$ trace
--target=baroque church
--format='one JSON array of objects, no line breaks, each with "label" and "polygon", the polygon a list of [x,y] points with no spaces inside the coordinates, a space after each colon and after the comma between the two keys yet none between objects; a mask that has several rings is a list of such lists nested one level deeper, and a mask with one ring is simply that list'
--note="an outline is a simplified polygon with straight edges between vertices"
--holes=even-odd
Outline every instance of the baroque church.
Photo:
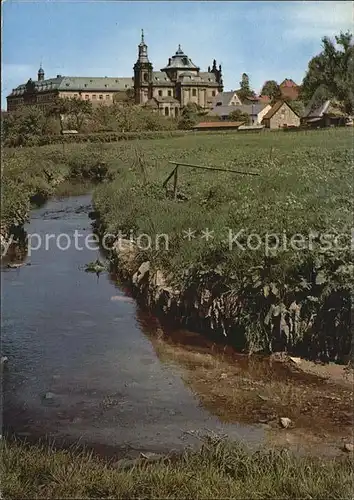
[{"label": "baroque church", "polygon": [[168,61],[167,65],[159,71],[155,71],[148,57],[148,47],[145,41],[142,29],[141,41],[138,47],[138,57],[134,67],[134,77],[73,77],[58,75],[54,78],[46,79],[42,65],[39,69],[36,80],[29,79],[28,82],[15,88],[7,98],[7,110],[12,111],[21,105],[31,105],[35,104],[44,107],[51,104],[56,97],[75,97],[90,101],[94,105],[109,105],[129,94],[134,96],[136,104],[146,106],[166,116],[177,116],[181,107],[189,103],[194,103],[205,109],[211,109],[216,95],[223,90],[222,72],[220,64],[218,68],[215,59],[206,72],[202,72],[183,51],[180,45],[176,52]]}]

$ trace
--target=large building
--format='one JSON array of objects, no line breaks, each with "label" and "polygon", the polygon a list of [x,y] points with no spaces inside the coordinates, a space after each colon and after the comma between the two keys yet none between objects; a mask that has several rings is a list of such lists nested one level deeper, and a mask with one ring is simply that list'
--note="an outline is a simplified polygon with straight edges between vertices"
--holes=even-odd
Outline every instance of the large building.
[{"label": "large building", "polygon": [[126,96],[128,91],[134,95],[136,104],[145,105],[167,116],[177,116],[180,108],[191,102],[197,104],[206,109],[210,109],[217,93],[223,90],[221,66],[217,67],[215,59],[207,72],[202,72],[182,50],[180,46],[174,55],[168,60],[168,64],[159,71],[154,71],[153,66],[148,57],[148,49],[142,30],[141,41],[138,47],[138,58],[134,66],[134,77],[73,77],[58,75],[54,78],[46,79],[43,67],[39,69],[36,80],[29,79],[27,83],[23,84],[12,90],[11,94],[7,98],[7,108],[9,112],[22,105],[29,105],[36,104],[44,107],[50,104],[57,97],[75,97],[89,101],[96,105],[102,104],[107,105],[113,103],[115,98]]}]

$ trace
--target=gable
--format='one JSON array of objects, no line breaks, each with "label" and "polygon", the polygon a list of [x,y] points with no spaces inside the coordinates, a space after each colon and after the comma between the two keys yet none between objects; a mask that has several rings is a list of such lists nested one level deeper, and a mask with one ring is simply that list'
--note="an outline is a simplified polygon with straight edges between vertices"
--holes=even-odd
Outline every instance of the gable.
[{"label": "gable", "polygon": [[299,116],[291,107],[287,102],[283,101],[278,101],[278,102],[274,104],[274,105],[266,114],[263,118],[264,119],[270,119],[282,110],[286,108],[290,109],[297,117]]}]

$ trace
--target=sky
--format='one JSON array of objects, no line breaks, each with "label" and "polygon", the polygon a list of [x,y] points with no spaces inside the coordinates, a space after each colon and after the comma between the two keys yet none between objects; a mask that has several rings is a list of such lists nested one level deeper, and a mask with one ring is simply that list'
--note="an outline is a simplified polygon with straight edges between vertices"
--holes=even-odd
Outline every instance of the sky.
[{"label": "sky", "polygon": [[225,91],[238,88],[243,71],[249,75],[251,85],[257,93],[266,80],[273,79],[280,83],[284,78],[291,78],[299,84],[303,79],[309,60],[321,50],[321,37],[338,35],[341,30],[353,32],[353,3],[349,1],[334,2],[326,1],[249,1],[245,2],[201,1],[133,1],[125,2],[97,0],[89,1],[40,0],[36,2],[25,0],[4,0],[2,4],[2,72],[1,107],[6,109],[6,97],[14,87],[26,82],[29,78],[36,79],[41,60],[47,78],[60,74],[67,76],[109,76],[132,77],[141,30],[144,29],[149,56],[155,70],[160,70],[176,51],[179,43],[192,61],[205,71],[215,58],[222,67]]}]

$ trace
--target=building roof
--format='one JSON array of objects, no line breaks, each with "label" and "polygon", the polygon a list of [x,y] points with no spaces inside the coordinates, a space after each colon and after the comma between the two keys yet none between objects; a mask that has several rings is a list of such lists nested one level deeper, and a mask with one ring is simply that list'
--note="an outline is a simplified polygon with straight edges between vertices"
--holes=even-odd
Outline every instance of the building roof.
[{"label": "building roof", "polygon": [[228,106],[231,100],[234,96],[236,92],[234,91],[224,91],[226,92],[221,92],[217,94],[217,95],[214,99],[214,104],[215,108],[217,103],[222,103],[218,105],[223,107]]},{"label": "building roof", "polygon": [[242,121],[238,122],[230,121],[220,121],[218,122],[202,122],[198,124],[193,127],[195,129],[204,129],[211,128],[215,129],[232,128],[237,128],[245,123]]},{"label": "building roof", "polygon": [[[132,77],[115,78],[113,77],[71,77],[58,75],[56,78],[47,79],[42,81],[33,81],[33,83],[37,92],[45,92],[54,90],[65,91],[92,91],[102,92],[111,91],[120,91],[129,89],[133,87],[133,83],[134,81]],[[21,95],[25,92],[27,84],[23,84],[12,90],[11,96],[16,96]]]},{"label": "building roof", "polygon": [[242,113],[246,113],[250,116],[257,116],[264,108],[268,106],[268,104],[260,103],[253,104],[232,105],[226,106],[214,106],[209,115],[225,116],[229,116],[229,114],[239,109]]},{"label": "building roof", "polygon": [[343,117],[348,116],[341,110],[340,103],[333,99],[329,99],[324,101],[321,105],[314,108],[311,100],[308,106],[305,111],[304,116],[306,118],[317,119],[321,119],[325,115],[336,117]]},{"label": "building roof", "polygon": [[182,50],[180,44],[175,54],[175,55],[170,58],[167,66],[161,70],[163,71],[171,69],[182,69],[198,71],[199,69],[186,54]]},{"label": "building roof", "polygon": [[171,96],[159,96],[157,97],[153,97],[149,99],[146,103],[147,106],[156,108],[160,104],[164,104],[164,103],[180,105],[180,103],[178,100]]},{"label": "building roof", "polygon": [[298,87],[298,85],[291,79],[286,78],[279,86],[282,87],[287,87],[289,88],[294,87]]},{"label": "building roof", "polygon": [[263,120],[272,118],[279,110],[282,106],[284,104],[288,106],[297,116],[299,116],[291,107],[287,102],[283,101],[279,100],[281,101],[276,102],[272,107],[266,114],[263,118]]}]

